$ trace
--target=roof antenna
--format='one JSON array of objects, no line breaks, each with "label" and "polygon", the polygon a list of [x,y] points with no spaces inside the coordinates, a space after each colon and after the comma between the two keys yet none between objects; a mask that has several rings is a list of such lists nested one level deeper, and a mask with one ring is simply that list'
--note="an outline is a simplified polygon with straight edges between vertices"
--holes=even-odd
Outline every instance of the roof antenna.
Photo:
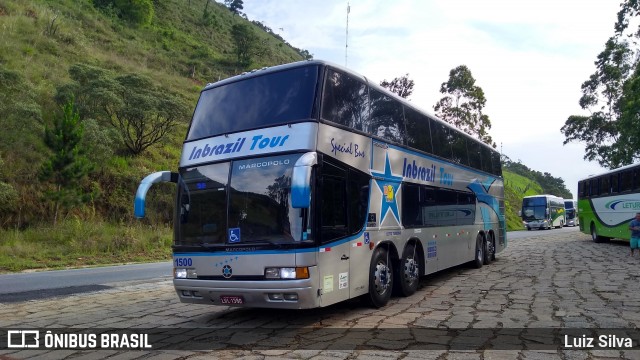
[{"label": "roof antenna", "polygon": [[345,67],[347,66],[347,62],[348,44],[348,28],[349,20],[350,6],[348,1],[347,8],[347,12],[346,27],[346,31],[345,50]]}]

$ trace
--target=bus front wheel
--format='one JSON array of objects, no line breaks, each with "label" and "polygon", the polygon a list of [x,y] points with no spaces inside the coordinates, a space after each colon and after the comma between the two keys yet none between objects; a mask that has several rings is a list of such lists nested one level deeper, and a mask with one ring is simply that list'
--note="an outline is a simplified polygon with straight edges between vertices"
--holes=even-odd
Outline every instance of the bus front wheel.
[{"label": "bus front wheel", "polygon": [[387,250],[379,246],[374,252],[370,266],[369,287],[369,293],[367,297],[369,304],[376,308],[380,308],[386,305],[390,298],[393,286],[393,274]]},{"label": "bus front wheel", "polygon": [[591,234],[593,242],[598,243],[604,242],[606,239],[606,238],[597,234],[596,228],[594,223],[591,223],[591,227],[590,225],[591,230]]}]

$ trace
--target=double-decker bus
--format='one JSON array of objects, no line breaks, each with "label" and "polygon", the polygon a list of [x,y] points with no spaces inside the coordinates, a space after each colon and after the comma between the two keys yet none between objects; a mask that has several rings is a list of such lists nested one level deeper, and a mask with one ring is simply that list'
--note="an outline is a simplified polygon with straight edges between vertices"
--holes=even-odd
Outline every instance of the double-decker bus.
[{"label": "double-decker bus", "polygon": [[613,238],[617,238],[629,241],[630,237],[629,223],[640,210],[640,163],[626,166],[597,175],[590,176],[578,182],[578,194],[579,226],[582,232],[591,235],[594,242],[601,242]]},{"label": "double-decker bus", "polygon": [[543,195],[527,196],[523,198],[521,214],[525,227],[529,230],[536,228],[539,229],[550,229],[553,227],[560,228],[564,226],[565,222],[564,199],[553,195],[548,195]]},{"label": "double-decker bus", "polygon": [[572,199],[564,199],[565,213],[565,226],[577,226],[579,223],[577,212],[577,201]]},{"label": "double-decker bus", "polygon": [[417,291],[419,277],[467,262],[478,267],[491,262],[507,246],[500,155],[494,149],[417,109],[410,103],[356,73],[330,63],[314,60],[261,69],[208,85],[202,90],[186,137],[177,173],[166,171],[151,174],[141,181],[135,200],[135,216],[144,217],[146,191],[156,182],[177,182],[173,259],[175,291],[182,302],[233,306],[301,309],[327,306],[351,298],[362,297],[375,307],[385,306],[393,290],[406,297]]}]

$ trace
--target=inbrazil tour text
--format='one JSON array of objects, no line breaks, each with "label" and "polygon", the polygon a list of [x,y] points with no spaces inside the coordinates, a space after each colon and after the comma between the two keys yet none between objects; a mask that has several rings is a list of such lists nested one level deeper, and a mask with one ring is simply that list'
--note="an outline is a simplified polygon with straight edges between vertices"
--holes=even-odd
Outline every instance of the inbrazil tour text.
[{"label": "inbrazil tour text", "polygon": [[[47,330],[42,339],[45,348],[58,349],[89,349],[93,348],[110,349],[149,349],[153,347],[149,342],[149,335],[140,333],[104,333],[100,334],[84,333],[53,333]],[[36,345],[42,345],[41,343]]]}]

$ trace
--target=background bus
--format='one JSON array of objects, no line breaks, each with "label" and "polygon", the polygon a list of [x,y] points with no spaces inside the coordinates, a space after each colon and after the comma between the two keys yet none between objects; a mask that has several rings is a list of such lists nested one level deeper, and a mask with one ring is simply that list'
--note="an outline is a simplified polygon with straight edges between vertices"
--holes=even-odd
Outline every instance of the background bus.
[{"label": "background bus", "polygon": [[135,203],[135,215],[143,217],[146,192],[154,182],[172,181],[177,183],[174,243],[174,286],[181,301],[189,303],[276,308],[312,308],[362,296],[376,307],[385,306],[393,290],[406,297],[417,290],[419,277],[469,261],[477,267],[490,263],[506,246],[503,192],[500,156],[494,149],[415,108],[410,103],[347,69],[320,61],[305,61],[256,71],[211,84],[202,90],[183,148],[178,173],[162,172],[149,175],[140,183]]},{"label": "background bus", "polygon": [[623,167],[601,174],[588,177],[578,182],[578,204],[580,229],[583,233],[591,234],[593,241],[599,242],[613,238],[629,240],[630,236],[628,224],[640,209],[640,163]]},{"label": "background bus", "polygon": [[577,226],[579,223],[577,211],[577,201],[572,199],[564,199],[565,209],[565,226]]},{"label": "background bus", "polygon": [[565,223],[564,199],[553,195],[535,195],[533,196],[527,196],[523,198],[521,214],[525,227],[529,230],[537,228],[538,229],[550,229],[553,227],[563,227]]}]

